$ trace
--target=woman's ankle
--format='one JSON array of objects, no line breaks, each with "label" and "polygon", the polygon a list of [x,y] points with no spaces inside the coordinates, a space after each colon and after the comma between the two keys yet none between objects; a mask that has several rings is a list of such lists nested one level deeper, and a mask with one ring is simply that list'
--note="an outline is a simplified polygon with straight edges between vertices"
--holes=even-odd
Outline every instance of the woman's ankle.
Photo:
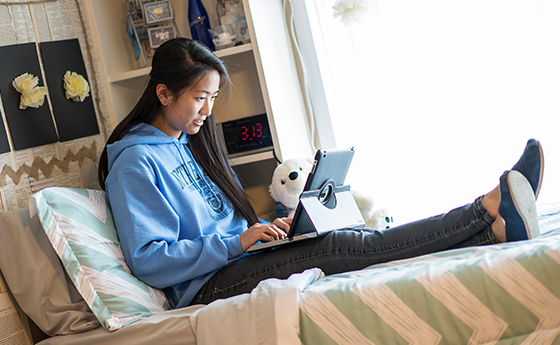
[{"label": "woman's ankle", "polygon": [[483,206],[491,217],[495,218],[499,217],[498,211],[500,200],[500,195],[499,186],[498,186],[488,193],[482,197],[482,204]]},{"label": "woman's ankle", "polygon": [[498,242],[503,243],[507,242],[506,233],[505,223],[502,217],[498,215],[495,220],[492,224],[492,229],[495,237]]}]

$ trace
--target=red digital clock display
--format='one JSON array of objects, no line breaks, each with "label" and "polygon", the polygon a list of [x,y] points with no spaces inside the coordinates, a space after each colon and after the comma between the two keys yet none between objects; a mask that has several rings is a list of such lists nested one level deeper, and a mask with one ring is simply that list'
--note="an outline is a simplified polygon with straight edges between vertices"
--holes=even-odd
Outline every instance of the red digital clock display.
[{"label": "red digital clock display", "polygon": [[237,120],[221,123],[222,131],[228,154],[244,153],[250,151],[259,151],[273,148],[272,147],[272,138],[270,134],[270,130],[266,113]]},{"label": "red digital clock display", "polygon": [[263,133],[262,128],[263,127],[261,123],[260,122],[255,124],[251,128],[244,126],[241,127],[241,141],[252,141],[253,139],[257,139],[262,137]]}]

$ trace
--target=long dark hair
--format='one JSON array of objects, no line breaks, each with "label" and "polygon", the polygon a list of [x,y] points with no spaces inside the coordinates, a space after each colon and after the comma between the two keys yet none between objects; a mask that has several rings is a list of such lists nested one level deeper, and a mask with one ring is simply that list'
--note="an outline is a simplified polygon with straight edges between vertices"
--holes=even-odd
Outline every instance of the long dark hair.
[{"label": "long dark hair", "polygon": [[[197,41],[185,38],[177,38],[165,42],[157,48],[152,61],[152,67],[147,87],[134,108],[115,128],[108,140],[100,158],[98,172],[98,178],[101,188],[105,191],[105,181],[109,173],[108,168],[107,146],[119,140],[135,126],[141,123],[151,123],[161,110],[162,105],[157,96],[156,91],[157,84],[164,84],[172,95],[177,96],[195,85],[208,73],[213,70],[217,71],[220,76],[220,94],[230,95],[231,83],[227,69],[222,61],[218,58],[205,46]],[[189,141],[188,145],[195,159],[209,178],[219,187],[231,204],[237,214],[243,217],[252,225],[259,221],[244,191],[238,184],[228,162],[217,132],[214,116],[209,116],[197,134],[188,136]]]}]

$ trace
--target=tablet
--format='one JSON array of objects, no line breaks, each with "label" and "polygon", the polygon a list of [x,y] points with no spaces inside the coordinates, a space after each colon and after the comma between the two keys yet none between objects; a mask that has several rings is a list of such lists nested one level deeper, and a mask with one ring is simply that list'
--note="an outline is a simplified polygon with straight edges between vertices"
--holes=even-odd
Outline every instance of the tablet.
[{"label": "tablet", "polygon": [[[308,207],[315,208],[315,223],[322,223],[321,228],[335,227],[339,225],[343,227],[363,227],[365,223],[354,200],[349,191],[349,186],[343,186],[351,162],[354,154],[354,148],[343,149],[317,150],[311,173],[309,174],[302,195],[307,192],[315,195],[310,198],[304,198]],[[285,239],[255,244],[249,248],[248,253],[312,238],[317,237],[318,232],[307,211],[300,197],[288,235]],[[346,191],[340,195],[338,206],[333,193],[339,186]],[[323,212],[328,209],[336,209],[334,218]],[[323,193],[326,189],[330,192]]]},{"label": "tablet", "polygon": [[[303,192],[315,190],[319,190],[328,180],[332,180],[337,187],[343,185],[355,152],[353,147],[351,148],[318,150],[315,155],[313,166],[305,185]],[[291,226],[288,234],[288,238],[298,235],[315,231],[315,228],[300,202],[297,206]]]}]

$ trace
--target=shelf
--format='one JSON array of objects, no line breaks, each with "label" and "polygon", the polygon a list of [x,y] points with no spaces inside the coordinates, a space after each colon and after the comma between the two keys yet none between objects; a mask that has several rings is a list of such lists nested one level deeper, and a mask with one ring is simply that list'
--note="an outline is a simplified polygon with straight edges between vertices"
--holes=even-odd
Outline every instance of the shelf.
[{"label": "shelf", "polygon": [[113,76],[109,76],[109,82],[111,83],[115,83],[123,81],[125,81],[139,77],[147,76],[150,73],[151,67],[145,67],[143,68],[126,72],[118,74]]},{"label": "shelf", "polygon": [[[135,78],[147,76],[150,73],[151,67],[145,67],[143,68],[129,71],[117,74],[118,75],[109,76],[109,83],[116,83],[130,80]],[[219,57],[223,57],[230,56],[238,54],[249,51],[253,49],[252,43],[248,43],[242,45],[224,49],[216,51],[214,54]]]},{"label": "shelf", "polygon": [[229,164],[232,166],[242,165],[245,164],[252,163],[268,159],[274,159],[274,156],[272,151],[264,151],[266,152],[262,152],[248,155],[229,159]]},{"label": "shelf", "polygon": [[217,57],[221,57],[230,56],[253,50],[253,48],[252,43],[248,43],[241,45],[216,51],[214,53]]}]

